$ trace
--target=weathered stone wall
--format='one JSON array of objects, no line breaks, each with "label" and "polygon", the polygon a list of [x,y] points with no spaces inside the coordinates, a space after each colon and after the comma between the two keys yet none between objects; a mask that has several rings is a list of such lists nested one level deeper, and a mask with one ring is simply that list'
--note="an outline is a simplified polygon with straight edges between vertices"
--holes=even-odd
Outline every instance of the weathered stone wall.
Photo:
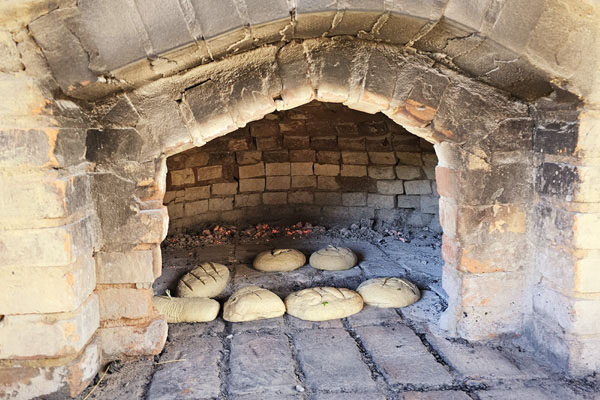
[{"label": "weathered stone wall", "polygon": [[85,156],[85,133],[90,121],[81,108],[72,101],[55,99],[57,86],[27,29],[0,30],[0,176],[0,398],[29,398],[62,390],[62,398],[79,393],[95,375],[101,361],[101,348],[97,333],[99,325],[99,299],[95,292],[96,278],[93,252],[96,245],[96,220],[91,193],[91,181]]},{"label": "weathered stone wall", "polygon": [[536,249],[533,262],[531,310],[532,318],[528,321],[527,328],[541,351],[550,357],[553,362],[575,373],[600,369],[600,336],[597,322],[600,318],[600,225],[600,134],[598,122],[592,121],[599,115],[595,112],[588,110],[573,96],[563,94],[549,99],[538,100],[532,107],[536,122],[533,145],[536,170],[536,181],[535,188],[538,200],[531,216],[535,230],[531,240]]},{"label": "weathered stone wall", "polygon": [[294,109],[266,115],[263,120],[251,123],[246,127],[211,141],[202,147],[194,148],[168,158],[167,190],[164,201],[169,210],[170,229],[193,228],[207,222],[300,220],[333,224],[359,223],[361,219],[377,220],[391,225],[440,227],[437,219],[438,198],[435,186],[435,167],[437,159],[431,144],[409,133],[382,114],[371,115],[346,108],[339,104],[314,102]]}]

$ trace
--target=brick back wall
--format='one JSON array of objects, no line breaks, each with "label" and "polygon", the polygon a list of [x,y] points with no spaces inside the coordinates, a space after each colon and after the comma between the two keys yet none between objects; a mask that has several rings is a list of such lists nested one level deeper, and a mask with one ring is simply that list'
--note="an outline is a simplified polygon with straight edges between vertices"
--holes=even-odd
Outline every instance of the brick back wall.
[{"label": "brick back wall", "polygon": [[381,114],[372,115],[352,110],[338,104],[314,102],[295,109],[269,114],[262,120],[251,123],[246,127],[214,140],[203,146],[172,156],[168,160],[167,192],[163,200],[169,211],[171,230],[189,229],[210,222],[308,221],[332,224],[346,224],[359,221],[363,218],[379,220],[394,225],[425,226],[437,226],[438,201],[434,170],[437,160],[432,145],[407,132]]}]

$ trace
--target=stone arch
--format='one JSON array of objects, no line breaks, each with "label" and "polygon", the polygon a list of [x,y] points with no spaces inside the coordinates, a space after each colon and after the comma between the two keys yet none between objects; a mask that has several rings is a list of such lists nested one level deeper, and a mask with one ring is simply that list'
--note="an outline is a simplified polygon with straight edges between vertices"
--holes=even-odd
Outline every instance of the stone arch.
[{"label": "stone arch", "polygon": [[[160,270],[159,244],[165,233],[167,215],[160,202],[164,188],[164,157],[211,139],[202,132],[220,135],[270,110],[302,104],[313,96],[324,101],[338,101],[367,112],[383,111],[416,134],[437,144],[443,207],[445,286],[454,301],[444,319],[444,327],[472,339],[508,332],[523,332],[544,353],[575,375],[599,369],[600,334],[594,323],[600,306],[597,266],[600,251],[594,233],[599,223],[598,162],[599,76],[597,47],[599,9],[586,1],[568,3],[535,1],[524,11],[521,2],[468,4],[458,0],[422,2],[369,2],[368,7],[282,0],[266,9],[261,2],[228,1],[203,13],[198,1],[171,1],[168,11],[155,0],[136,10],[133,2],[51,2],[31,1],[2,4],[2,41],[9,50],[0,64],[0,88],[15,95],[1,102],[0,165],[4,187],[15,188],[9,195],[1,192],[0,278],[0,333],[13,341],[0,349],[0,373],[6,373],[10,382],[0,385],[0,393],[17,390],[30,397],[69,387],[72,395],[83,389],[98,369],[102,350],[106,356],[159,352],[166,325],[151,312],[148,288]],[[526,245],[526,275],[489,268],[494,246],[471,246],[480,234],[487,243],[506,233],[504,247],[523,237]],[[391,89],[381,77],[399,73],[399,64],[409,83],[421,82],[420,89],[397,95],[401,85]],[[195,113],[187,102],[193,93],[217,94],[215,108]],[[109,306],[110,295],[139,306],[126,311],[117,302]],[[41,330],[53,333],[53,344],[34,339]],[[168,23],[158,25],[151,10],[164,10]],[[210,23],[218,13],[230,13],[222,27]],[[491,301],[506,314],[484,314]],[[448,80],[440,94],[431,80]],[[482,294],[491,289],[504,295],[491,299]],[[483,190],[455,191],[460,183]],[[330,69],[332,56],[341,61],[340,70]],[[44,302],[33,301],[41,291],[47,294]],[[527,176],[514,188],[514,176]],[[235,98],[231,104],[221,96],[224,92]],[[532,137],[521,137],[514,132],[532,132]],[[485,198],[498,200],[493,204],[481,204]],[[160,122],[165,132],[152,129]],[[308,78],[300,73],[308,65]]]},{"label": "stone arch", "polygon": [[[168,123],[152,125],[141,136],[150,135],[154,143],[149,147],[158,167],[152,188],[142,187],[149,192],[139,196],[141,211],[132,220],[132,227],[124,226],[121,218],[101,217],[101,248],[122,251],[123,244],[135,237],[130,234],[139,230],[140,218],[154,213],[163,226],[150,244],[147,237],[137,239],[128,247],[137,248],[159,243],[164,237],[166,216],[159,203],[165,187],[164,157],[195,145],[199,146],[278,109],[292,108],[313,100],[341,102],[352,108],[367,112],[382,112],[418,136],[435,144],[440,161],[438,169],[439,189],[442,199],[442,224],[444,229],[445,287],[452,299],[444,321],[445,328],[471,339],[484,339],[496,334],[521,332],[526,299],[522,295],[528,264],[517,259],[527,251],[525,237],[528,229],[526,216],[533,194],[533,180],[525,178],[509,184],[513,176],[532,177],[533,169],[521,149],[531,144],[533,123],[526,105],[480,83],[475,83],[446,68],[436,67],[425,57],[404,52],[392,46],[357,40],[311,39],[298,43],[263,47],[211,65],[191,70],[182,75],[157,81],[118,100],[116,108],[126,99],[141,114],[153,115],[163,121],[180,112],[182,119],[180,129],[173,131]],[[503,285],[506,295],[494,297],[485,293],[484,286]],[[117,165],[121,156],[116,150],[106,162]],[[110,189],[101,187],[95,190],[101,200]],[[109,150],[112,140],[109,134],[107,145],[93,143]],[[108,221],[115,221],[109,229],[104,228]],[[110,201],[111,213],[115,210],[114,201]],[[123,204],[123,209],[131,209],[131,204]],[[107,184],[114,189],[114,179]]]}]

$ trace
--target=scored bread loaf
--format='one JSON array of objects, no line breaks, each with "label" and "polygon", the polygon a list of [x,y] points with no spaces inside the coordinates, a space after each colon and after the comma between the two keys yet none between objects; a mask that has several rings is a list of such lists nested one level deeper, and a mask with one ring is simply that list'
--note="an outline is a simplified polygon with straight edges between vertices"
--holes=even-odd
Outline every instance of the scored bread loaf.
[{"label": "scored bread loaf", "polygon": [[228,282],[230,274],[229,270],[225,265],[212,262],[205,262],[183,276],[180,280],[177,287],[177,292],[179,297],[206,297],[210,298],[215,297],[222,293]]},{"label": "scored bread loaf", "polygon": [[336,247],[331,245],[313,253],[310,257],[309,262],[312,267],[323,270],[346,270],[355,266],[357,262],[357,257],[351,249],[343,247]]},{"label": "scored bread loaf", "polygon": [[223,317],[226,321],[233,322],[241,322],[279,317],[285,313],[285,306],[281,298],[271,291],[255,286],[248,286],[235,291],[225,303],[223,309]]},{"label": "scored bread loaf", "polygon": [[259,253],[255,258],[253,262],[254,268],[260,271],[270,272],[291,271],[301,267],[306,263],[306,256],[301,252],[294,249],[276,249]]},{"label": "scored bread loaf", "polygon": [[347,317],[361,311],[363,307],[363,300],[359,294],[349,289],[344,288],[324,287],[315,287],[292,293],[286,297],[285,302],[287,313],[293,316],[304,320],[313,321],[322,321]]},{"label": "scored bread loaf", "polygon": [[357,290],[361,295],[365,303],[376,307],[385,308],[393,308],[404,307],[414,303],[420,299],[420,291],[412,282],[396,277],[388,277],[386,278],[377,278],[368,280],[359,285]]}]

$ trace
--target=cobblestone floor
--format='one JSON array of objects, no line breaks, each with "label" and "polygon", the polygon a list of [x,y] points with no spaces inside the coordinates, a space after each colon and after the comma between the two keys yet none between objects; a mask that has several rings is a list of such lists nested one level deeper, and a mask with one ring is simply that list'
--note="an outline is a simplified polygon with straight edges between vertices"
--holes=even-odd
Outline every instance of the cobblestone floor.
[{"label": "cobblestone floor", "polygon": [[[268,248],[295,247],[308,253],[330,243],[311,241],[283,241],[267,244],[229,244],[188,251],[165,251],[163,275],[155,285],[156,294],[162,294],[166,288],[173,288],[178,278],[201,261],[208,260],[226,263],[232,270],[232,280],[221,300],[226,299],[232,291],[249,284],[257,284],[284,296],[294,290],[317,285],[331,285],[354,288],[363,281],[372,277],[391,275],[409,277],[422,288],[422,299],[414,305],[400,309],[380,309],[367,307],[360,313],[345,319],[316,323],[304,321],[290,316],[244,323],[229,323],[220,318],[210,323],[172,324],[164,351],[152,359],[123,360],[112,365],[103,381],[89,398],[94,399],[270,399],[368,400],[372,399],[443,400],[479,399],[600,399],[597,377],[584,380],[569,380],[535,362],[531,354],[515,346],[483,345],[445,337],[437,328],[437,320],[445,305],[440,285],[441,262],[439,258],[439,245],[425,238],[407,243],[396,242],[391,246],[364,242],[334,243],[351,247],[360,255],[360,266],[344,272],[317,271],[308,266],[288,273],[261,273],[248,266],[256,253]],[[80,398],[92,390],[90,385]]]}]

